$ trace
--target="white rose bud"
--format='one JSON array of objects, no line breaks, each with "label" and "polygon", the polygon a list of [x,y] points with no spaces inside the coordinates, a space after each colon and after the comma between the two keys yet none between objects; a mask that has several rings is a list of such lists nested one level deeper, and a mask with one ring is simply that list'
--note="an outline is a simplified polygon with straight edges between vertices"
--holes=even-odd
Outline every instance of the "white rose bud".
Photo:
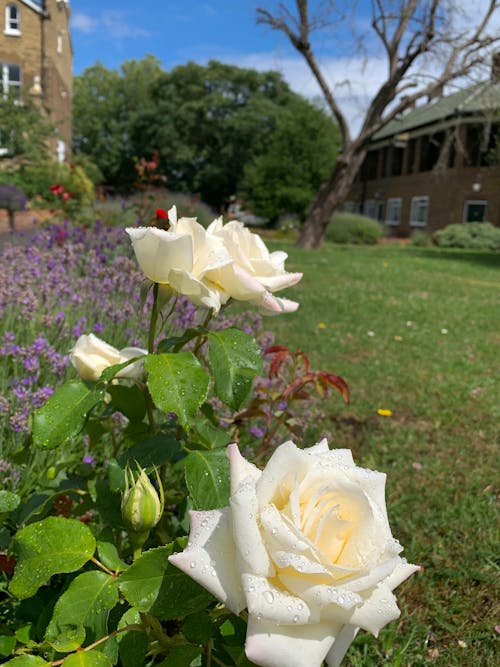
[{"label": "white rose bud", "polygon": [[[133,347],[128,347],[118,350],[93,334],[79,336],[69,355],[70,361],[80,377],[84,380],[97,382],[103,370],[113,365],[123,363],[133,358],[147,355],[147,350]],[[144,375],[144,369],[142,361],[137,361],[118,372],[116,377],[140,380]]]}]

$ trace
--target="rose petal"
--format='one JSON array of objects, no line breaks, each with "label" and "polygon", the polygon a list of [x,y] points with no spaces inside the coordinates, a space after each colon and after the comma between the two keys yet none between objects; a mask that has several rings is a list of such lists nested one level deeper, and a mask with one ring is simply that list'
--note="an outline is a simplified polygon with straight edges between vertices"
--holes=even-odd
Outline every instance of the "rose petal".
[{"label": "rose petal", "polygon": [[270,276],[266,276],[259,273],[258,269],[255,269],[257,277],[260,283],[271,292],[283,289],[297,284],[303,278],[303,273],[292,273],[284,272],[283,274]]},{"label": "rose petal", "polygon": [[208,590],[229,609],[235,614],[239,614],[246,604],[238,573],[235,566],[236,560],[236,552],[230,525],[230,512],[229,508],[207,511],[190,511],[190,533],[188,545],[184,551],[170,556],[169,561]]},{"label": "rose petal", "polygon": [[[279,577],[286,588],[309,604],[322,608],[331,605],[336,605],[341,608],[347,610],[363,602],[363,598],[359,595],[343,588],[316,582],[312,580],[303,577],[280,573]],[[345,617],[341,614],[340,620]],[[331,618],[332,614],[328,617]]]},{"label": "rose petal", "polygon": [[249,613],[259,617],[274,621],[280,625],[305,624],[319,622],[319,609],[311,606],[298,597],[290,595],[274,586],[267,578],[256,576],[252,574],[242,574],[242,582],[245,593]]},{"label": "rose petal", "polygon": [[262,667],[320,667],[335,639],[336,633],[340,631],[340,626],[323,623],[308,625],[279,626],[273,622],[250,615],[248,625],[245,651],[249,660]]},{"label": "rose petal", "polygon": [[169,280],[171,287],[181,294],[185,295],[194,304],[211,308],[216,312],[220,311],[221,303],[221,295],[217,290],[209,288],[204,282],[198,279],[190,272],[179,269],[172,269],[169,273]]},{"label": "rose petal", "polygon": [[291,441],[287,441],[274,451],[257,483],[257,493],[261,508],[273,503],[280,508],[288,501],[289,497],[295,486],[296,476],[301,480],[307,472],[310,466],[315,462],[307,455],[306,450],[301,450]]},{"label": "rose petal", "polygon": [[137,228],[125,228],[131,239],[135,254],[140,267],[143,272],[151,281],[164,284],[169,283],[169,275],[172,268],[190,271],[193,265],[193,255],[192,240],[190,236],[180,236],[172,232],[152,227],[141,227]]},{"label": "rose petal", "polygon": [[264,314],[275,313],[277,314],[282,313],[295,312],[299,306],[300,303],[274,296],[270,292],[266,292],[259,304]]},{"label": "rose petal", "polygon": [[239,484],[230,497],[230,503],[232,518],[233,536],[239,555],[244,562],[239,565],[243,571],[265,576],[274,576],[274,570],[262,538],[258,522],[258,515],[259,511],[255,485],[250,476]]},{"label": "rose petal", "polygon": [[255,483],[261,477],[262,473],[257,467],[242,456],[236,443],[232,443],[227,446],[226,453],[229,459],[230,467],[231,493],[235,492],[240,483],[242,483],[244,479],[249,478]]},{"label": "rose petal", "polygon": [[332,647],[326,657],[326,662],[329,667],[340,667],[341,663],[351,644],[359,630],[359,628],[346,623],[342,628],[336,638]]}]

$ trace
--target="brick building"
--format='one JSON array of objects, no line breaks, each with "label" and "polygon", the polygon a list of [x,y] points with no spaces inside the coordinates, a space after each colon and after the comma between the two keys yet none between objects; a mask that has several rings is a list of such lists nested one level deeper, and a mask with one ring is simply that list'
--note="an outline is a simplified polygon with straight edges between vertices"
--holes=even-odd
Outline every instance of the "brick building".
[{"label": "brick building", "polygon": [[[395,236],[409,236],[415,228],[432,232],[449,224],[484,220],[500,226],[500,154],[498,147],[500,140],[500,79],[494,75],[491,79],[450,95],[431,100],[425,105],[413,109],[391,122],[375,135],[361,170],[345,204],[345,210],[360,212],[384,223]],[[496,58],[493,70],[495,75],[499,71],[500,60]]]},{"label": "brick building", "polygon": [[21,98],[25,95],[32,97],[48,115],[57,130],[57,138],[54,142],[53,151],[58,160],[62,161],[67,158],[71,145],[72,65],[73,54],[69,28],[69,0],[2,0],[0,18],[0,54],[1,77],[0,84],[3,95],[12,94],[17,95]]}]

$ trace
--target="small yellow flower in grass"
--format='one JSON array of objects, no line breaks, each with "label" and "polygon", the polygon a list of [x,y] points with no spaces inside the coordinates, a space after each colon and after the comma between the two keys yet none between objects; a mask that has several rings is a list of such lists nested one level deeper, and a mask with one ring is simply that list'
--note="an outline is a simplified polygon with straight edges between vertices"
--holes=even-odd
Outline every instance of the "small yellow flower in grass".
[{"label": "small yellow flower in grass", "polygon": [[394,338],[395,341],[399,342],[403,341],[403,337],[399,335],[395,335]]},{"label": "small yellow flower in grass", "polygon": [[445,335],[448,334],[448,330],[446,328],[442,328],[441,330],[441,334]]},{"label": "small yellow flower in grass", "polygon": [[457,642],[459,647],[463,649],[467,648],[468,646],[466,642],[462,640],[458,640]]},{"label": "small yellow flower in grass", "polygon": [[392,414],[392,410],[379,408],[377,411],[377,414],[384,417],[391,417],[393,413]]},{"label": "small yellow flower in grass", "polygon": [[390,264],[386,261],[384,261],[383,264],[384,268],[387,268],[389,265]]},{"label": "small yellow flower in grass", "polygon": [[326,328],[326,324],[324,322],[320,322],[317,324],[317,328],[320,329],[324,329]]}]

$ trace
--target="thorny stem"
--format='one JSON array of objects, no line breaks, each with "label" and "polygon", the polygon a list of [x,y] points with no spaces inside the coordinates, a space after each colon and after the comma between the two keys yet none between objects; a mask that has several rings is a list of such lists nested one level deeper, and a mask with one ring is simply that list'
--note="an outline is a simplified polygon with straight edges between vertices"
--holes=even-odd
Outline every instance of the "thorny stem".
[{"label": "thorny stem", "polygon": [[[158,291],[159,287],[158,283],[155,283],[153,289],[153,302],[150,321],[148,339],[148,354],[154,354],[154,347],[155,335],[158,317]],[[146,389],[145,395],[146,403],[146,408],[148,416],[148,420],[153,431],[156,431],[156,424],[154,414],[154,408],[151,396],[149,390]]]},{"label": "thorny stem", "polygon": [[149,328],[148,343],[148,353],[153,355],[154,351],[154,344],[156,328],[158,316],[158,291],[159,287],[158,283],[154,283],[153,292],[153,303],[152,308]]},{"label": "thorny stem", "polygon": [[[196,356],[199,350],[206,340],[206,335],[200,335],[194,348],[193,352]],[[209,309],[207,314],[201,326],[205,330],[209,323],[212,318],[214,313],[213,309]]]}]

